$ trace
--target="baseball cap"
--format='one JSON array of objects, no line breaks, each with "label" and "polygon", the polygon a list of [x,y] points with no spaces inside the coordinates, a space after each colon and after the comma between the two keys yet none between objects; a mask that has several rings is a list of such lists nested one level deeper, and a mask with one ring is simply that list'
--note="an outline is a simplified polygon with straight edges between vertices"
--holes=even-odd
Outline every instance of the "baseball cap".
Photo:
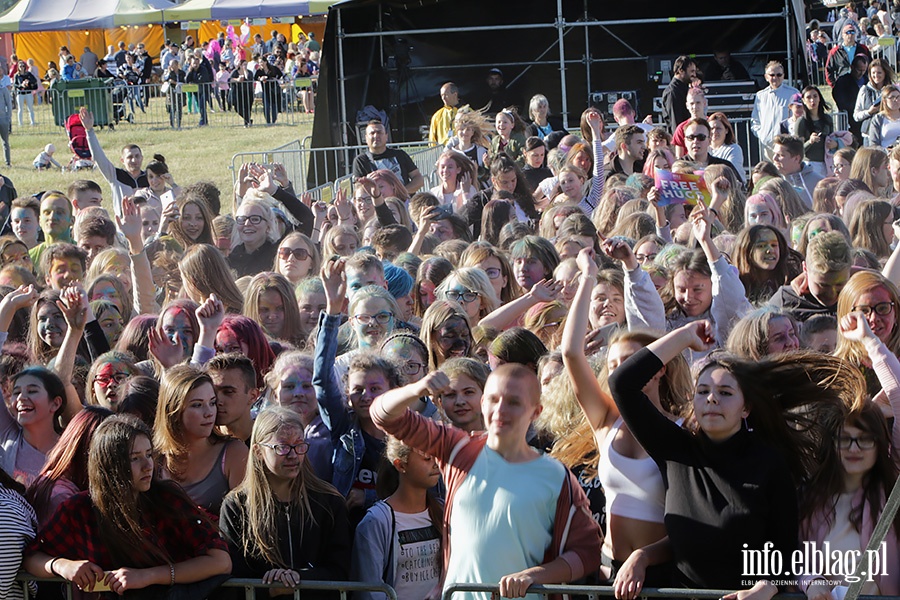
[{"label": "baseball cap", "polygon": [[793,94],[790,100],[789,105],[798,105],[803,106],[802,95],[798,93],[794,93],[796,94]]},{"label": "baseball cap", "polygon": [[856,33],[856,27],[854,23],[846,23],[842,28],[842,32],[853,31],[851,32]]},{"label": "baseball cap", "polygon": [[503,77],[503,72],[498,68],[493,68],[488,71],[488,74],[496,74],[501,76],[499,77]]}]

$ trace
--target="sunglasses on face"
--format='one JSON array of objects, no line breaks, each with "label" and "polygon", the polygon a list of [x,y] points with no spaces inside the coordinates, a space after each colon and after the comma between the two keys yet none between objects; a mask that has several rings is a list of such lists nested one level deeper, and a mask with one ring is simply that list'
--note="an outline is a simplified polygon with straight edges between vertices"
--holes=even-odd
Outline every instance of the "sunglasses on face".
[{"label": "sunglasses on face", "polygon": [[297,261],[304,261],[308,259],[310,255],[307,249],[301,247],[292,249],[285,247],[283,248],[279,248],[278,253],[278,257],[283,260],[287,260],[292,255]]},{"label": "sunglasses on face", "polygon": [[238,226],[242,226],[249,222],[250,224],[254,225],[258,225],[263,222],[264,218],[258,215],[251,215],[249,216],[240,216],[236,217],[235,221]]},{"label": "sunglasses on face", "polygon": [[690,134],[692,135],[687,135],[686,134],[685,139],[689,140],[706,141],[709,137],[705,134]]}]

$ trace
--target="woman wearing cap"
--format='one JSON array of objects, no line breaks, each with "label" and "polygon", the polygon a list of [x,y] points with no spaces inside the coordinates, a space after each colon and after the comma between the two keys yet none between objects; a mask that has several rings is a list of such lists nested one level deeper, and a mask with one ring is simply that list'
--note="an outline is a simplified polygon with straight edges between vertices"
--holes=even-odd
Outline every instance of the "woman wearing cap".
[{"label": "woman wearing cap", "polygon": [[885,85],[893,84],[895,76],[892,67],[884,60],[879,58],[872,61],[868,70],[868,82],[860,88],[853,113],[853,119],[860,123],[864,140],[864,145],[868,145],[869,131],[872,117],[879,112],[883,89]]}]

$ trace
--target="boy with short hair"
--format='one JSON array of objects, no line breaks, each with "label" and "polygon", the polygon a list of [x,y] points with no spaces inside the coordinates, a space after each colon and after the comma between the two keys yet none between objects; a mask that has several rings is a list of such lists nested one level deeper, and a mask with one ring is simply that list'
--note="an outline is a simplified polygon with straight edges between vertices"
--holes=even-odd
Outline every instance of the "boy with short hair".
[{"label": "boy with short hair", "polygon": [[803,263],[803,273],[805,280],[795,281],[790,284],[782,286],[773,296],[769,303],[792,314],[797,321],[803,322],[815,315],[823,314],[836,316],[838,296],[850,277],[853,260],[850,246],[842,234],[834,231],[819,234],[809,241],[807,248],[806,259]]},{"label": "boy with short hair", "polygon": [[102,189],[95,181],[82,179],[74,181],[67,189],[67,196],[73,207],[73,211],[76,217],[83,210],[90,206],[95,206],[100,207],[102,204]]},{"label": "boy with short hair", "polygon": [[115,224],[108,218],[102,216],[85,214],[76,221],[75,232],[75,238],[78,245],[86,254],[88,267],[95,256],[106,249],[113,246],[115,239],[116,231]]},{"label": "boy with short hair", "polygon": [[345,271],[347,286],[347,296],[350,300],[355,293],[367,285],[374,285],[388,289],[384,273],[384,266],[379,258],[373,254],[365,252],[357,252],[346,259]]},{"label": "boy with short hair", "polygon": [[29,252],[33,264],[42,265],[41,257],[48,246],[60,242],[70,243],[74,242],[71,232],[73,221],[72,207],[70,201],[59,191],[49,191],[44,194],[40,202],[39,223],[44,236],[44,241],[33,247]]},{"label": "boy with short hair", "polygon": [[601,542],[598,524],[591,517],[586,497],[574,476],[558,461],[531,448],[526,441],[529,427],[541,412],[540,383],[534,371],[516,363],[503,364],[488,377],[480,407],[488,432],[475,436],[420,415],[408,408],[423,396],[434,396],[448,390],[450,380],[441,372],[432,372],[419,382],[390,391],[376,398],[370,409],[371,418],[378,427],[421,452],[435,457],[441,467],[447,487],[443,533],[444,581],[448,583],[500,583],[501,597],[522,597],[531,585],[570,582],[598,568]]},{"label": "boy with short hair", "polygon": [[76,283],[80,283],[83,279],[86,268],[87,255],[84,251],[72,244],[60,242],[49,245],[42,254],[41,271],[44,275],[46,284],[50,288],[58,291]]},{"label": "boy with short hair", "polygon": [[15,198],[11,203],[10,223],[13,234],[31,250],[42,240],[43,236],[39,225],[40,201],[33,196]]},{"label": "boy with short hair", "polygon": [[216,425],[226,434],[241,440],[249,446],[253,423],[251,408],[259,397],[256,370],[250,358],[237,352],[215,355],[206,365],[205,369],[212,379],[217,398],[217,406]]}]

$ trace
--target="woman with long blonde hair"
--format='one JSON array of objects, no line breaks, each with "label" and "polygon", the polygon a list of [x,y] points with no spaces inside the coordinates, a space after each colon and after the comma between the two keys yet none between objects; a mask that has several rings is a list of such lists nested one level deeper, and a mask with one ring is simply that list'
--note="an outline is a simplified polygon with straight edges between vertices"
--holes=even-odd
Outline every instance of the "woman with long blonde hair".
[{"label": "woman with long blonde hair", "polygon": [[235,277],[221,253],[215,246],[208,244],[196,244],[187,250],[179,263],[185,294],[197,303],[202,302],[214,294],[220,299],[229,313],[242,314],[244,299],[240,290],[234,283]]},{"label": "woman with long blonde hair", "polygon": [[350,531],[344,500],[333,486],[316,476],[306,456],[308,445],[303,436],[304,426],[299,414],[282,407],[273,407],[260,412],[255,421],[251,438],[251,450],[245,476],[239,486],[226,497],[221,510],[220,529],[228,545],[233,564],[232,575],[238,577],[261,578],[265,584],[280,583],[285,588],[292,588],[303,580],[334,581],[346,580],[350,558]]},{"label": "woman with long blonde hair", "polygon": [[293,288],[288,280],[280,274],[265,271],[253,277],[244,293],[244,315],[260,324],[269,338],[286,340],[297,346],[302,346],[304,339],[300,322],[300,315]]}]

